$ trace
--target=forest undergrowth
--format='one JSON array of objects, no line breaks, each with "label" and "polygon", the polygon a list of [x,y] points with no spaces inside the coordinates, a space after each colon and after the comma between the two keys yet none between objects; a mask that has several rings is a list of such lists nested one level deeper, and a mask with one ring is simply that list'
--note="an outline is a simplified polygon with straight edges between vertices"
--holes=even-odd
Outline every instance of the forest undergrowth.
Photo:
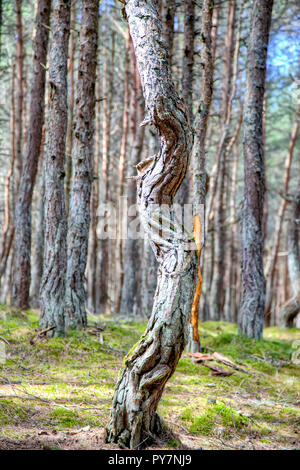
[{"label": "forest undergrowth", "polygon": [[[38,334],[38,311],[15,311],[6,306],[1,306],[0,318],[0,449],[110,449],[118,446],[105,444],[105,427],[108,422],[113,394],[123,358],[145,329],[145,322],[105,316],[89,316],[89,325],[85,330],[73,332],[62,338],[47,338]],[[158,409],[159,413],[174,434],[167,443],[159,442],[151,448],[173,449],[178,448],[201,449],[299,449],[300,395],[299,366],[295,363],[300,341],[300,329],[267,328],[261,341],[245,338],[238,335],[236,325],[223,322],[200,322],[201,352],[209,356],[216,352],[231,360],[226,364],[211,359],[195,363],[186,351],[179,363],[175,374],[168,383]]]}]

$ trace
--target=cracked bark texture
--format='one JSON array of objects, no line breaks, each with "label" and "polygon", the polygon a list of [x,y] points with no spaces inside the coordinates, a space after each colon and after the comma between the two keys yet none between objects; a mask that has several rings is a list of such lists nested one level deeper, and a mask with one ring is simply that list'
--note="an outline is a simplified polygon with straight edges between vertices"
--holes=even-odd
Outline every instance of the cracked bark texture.
[{"label": "cracked bark texture", "polygon": [[[204,245],[205,227],[205,212],[207,176],[206,171],[206,146],[205,146],[210,109],[213,91],[214,62],[212,54],[212,22],[214,7],[214,0],[204,0],[202,12],[201,33],[201,48],[202,80],[201,99],[198,108],[195,123],[195,138],[193,150],[193,214],[195,218],[195,227],[200,221],[201,240],[199,240],[200,244],[200,251]],[[191,317],[191,321],[193,333],[191,340],[191,351],[196,352],[200,350],[200,346],[198,326],[199,305],[202,287],[202,275],[200,265],[201,251],[198,260],[198,297],[194,301]]]},{"label": "cracked bark texture", "polygon": [[160,149],[157,154],[138,165],[138,202],[141,220],[147,233],[159,264],[158,283],[152,313],[145,332],[140,340],[127,355],[115,391],[111,416],[107,432],[107,440],[134,449],[146,444],[161,432],[161,423],[156,411],[166,383],[174,372],[188,337],[188,326],[194,290],[196,265],[195,254],[190,248],[188,235],[174,216],[172,205],[175,194],[186,172],[192,145],[192,137],[185,108],[176,91],[170,75],[170,68],[165,43],[161,38],[161,25],[155,3],[151,0],[128,0],[125,7],[142,83],[147,114],[142,124],[154,124],[160,137]]},{"label": "cracked bark texture", "polygon": [[32,224],[31,217],[32,197],[37,171],[42,139],[42,132],[44,119],[45,93],[45,80],[49,31],[51,0],[39,0],[36,21],[36,33],[34,43],[33,70],[33,79],[31,92],[30,111],[30,120],[29,125],[27,151],[24,161],[15,213],[15,237],[14,244],[15,248],[14,263],[14,269],[12,291],[12,304],[19,308],[29,308],[29,302],[30,275],[31,265],[31,230]]},{"label": "cracked bark texture", "polygon": [[48,334],[60,335],[64,333],[65,280],[67,258],[66,247],[66,239],[67,231],[64,186],[65,170],[64,172],[67,124],[67,66],[68,44],[70,25],[70,1],[60,0],[55,0],[53,7],[52,37],[51,41],[49,67],[49,85],[50,89],[49,100],[49,109],[47,121],[45,167],[45,242],[43,276],[41,284],[40,298],[41,302],[40,323],[40,328],[44,329],[51,326],[57,327]]},{"label": "cracked bark texture", "polygon": [[[187,107],[191,125],[193,122],[193,80],[194,56],[195,22],[195,4],[194,0],[184,0],[184,49],[182,65],[182,90],[183,98]],[[177,199],[180,205],[188,204],[190,189],[190,175],[188,171],[185,177],[178,192]]]},{"label": "cracked bark texture", "polygon": [[70,329],[85,327],[87,321],[86,317],[85,302],[86,297],[85,286],[85,272],[87,260],[88,241],[90,218],[90,201],[93,173],[92,169],[94,142],[95,98],[96,63],[97,63],[99,0],[83,0],[80,36],[80,54],[75,104],[75,111],[74,148],[72,158],[72,166],[73,170],[68,223],[67,252],[66,295],[65,318],[65,328]]},{"label": "cracked bark texture", "polygon": [[243,139],[244,161],[244,174],[245,182],[242,221],[242,235],[241,244],[242,258],[241,275],[242,289],[239,331],[249,337],[261,338],[263,332],[265,308],[265,281],[263,269],[263,233],[262,229],[265,185],[264,165],[263,130],[263,104],[265,88],[266,64],[269,34],[272,12],[273,0],[255,0],[253,5],[251,27],[248,48],[248,56],[245,97],[243,118],[244,122]]}]

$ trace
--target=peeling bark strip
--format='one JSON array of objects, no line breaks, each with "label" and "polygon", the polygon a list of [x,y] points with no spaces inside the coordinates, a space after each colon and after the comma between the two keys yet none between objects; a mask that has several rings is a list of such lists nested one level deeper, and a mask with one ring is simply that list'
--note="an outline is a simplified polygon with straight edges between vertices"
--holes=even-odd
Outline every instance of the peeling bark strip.
[{"label": "peeling bark strip", "polygon": [[49,66],[49,84],[50,88],[49,101],[49,109],[47,123],[46,148],[45,163],[46,167],[45,176],[45,243],[43,277],[41,285],[41,301],[40,328],[45,329],[56,324],[56,328],[47,334],[59,335],[64,333],[65,282],[66,266],[66,235],[67,231],[64,189],[64,175],[65,145],[67,126],[67,65],[68,43],[70,24],[70,1],[64,0],[55,0],[53,7],[53,19]]},{"label": "peeling bark strip", "polygon": [[240,323],[239,328],[240,332],[250,337],[261,338],[263,330],[265,309],[265,281],[263,269],[263,243],[262,224],[265,186],[264,167],[263,126],[263,105],[265,86],[267,52],[272,12],[273,0],[254,0],[251,27],[248,49],[248,57],[245,100],[244,105],[244,137],[243,144],[244,152],[245,178],[244,201],[242,221],[242,272],[242,295],[240,311]]},{"label": "peeling bark strip", "polygon": [[125,7],[142,83],[147,115],[142,124],[154,123],[160,136],[160,152],[139,166],[138,201],[141,219],[159,263],[158,283],[151,317],[143,336],[127,355],[116,387],[107,438],[109,442],[116,442],[121,446],[136,448],[151,440],[161,432],[161,423],[156,411],[166,383],[174,372],[187,340],[189,319],[195,286],[196,268],[195,253],[188,248],[188,236],[174,217],[172,205],[175,194],[186,172],[192,145],[192,136],[185,108],[176,91],[170,75],[170,69],[166,48],[161,38],[161,25],[155,3],[151,0],[128,0]]},{"label": "peeling bark strip", "polygon": [[12,292],[12,302],[16,307],[23,308],[28,308],[29,304],[30,271],[31,261],[31,212],[32,196],[37,170],[42,138],[42,131],[44,119],[45,73],[45,65],[47,61],[47,54],[51,0],[39,0],[36,21],[36,33],[34,43],[33,72],[33,80],[31,92],[30,111],[30,117],[27,150],[24,161],[16,207],[15,222],[15,235],[14,270]]},{"label": "peeling bark strip", "polygon": [[69,209],[67,245],[68,245],[67,260],[65,324],[66,328],[79,328],[86,325],[85,300],[86,296],[84,283],[87,258],[88,241],[90,218],[90,199],[93,174],[92,168],[94,140],[95,94],[96,67],[97,61],[99,0],[82,0],[82,20],[80,34],[80,54],[75,105],[74,149],[72,159],[73,172],[70,203]]}]

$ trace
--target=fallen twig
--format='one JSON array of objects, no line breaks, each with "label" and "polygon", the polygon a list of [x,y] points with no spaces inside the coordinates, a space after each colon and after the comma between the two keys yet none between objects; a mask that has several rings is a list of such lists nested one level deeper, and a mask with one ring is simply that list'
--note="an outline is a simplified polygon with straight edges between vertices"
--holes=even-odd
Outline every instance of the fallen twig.
[{"label": "fallen twig", "polygon": [[35,337],[29,340],[30,344],[33,345],[34,345],[37,340],[46,335],[47,332],[51,331],[56,328],[56,325],[49,327],[43,330],[39,331]]}]

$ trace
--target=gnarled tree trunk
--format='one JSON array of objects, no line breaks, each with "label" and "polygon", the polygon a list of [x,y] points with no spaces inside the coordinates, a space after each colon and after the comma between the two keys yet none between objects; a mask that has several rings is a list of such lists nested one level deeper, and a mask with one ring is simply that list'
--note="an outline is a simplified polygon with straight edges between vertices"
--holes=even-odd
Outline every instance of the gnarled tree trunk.
[{"label": "gnarled tree trunk", "polygon": [[143,122],[155,124],[161,139],[160,152],[137,165],[139,173],[138,200],[141,220],[150,238],[159,266],[158,282],[152,314],[144,334],[124,360],[124,368],[121,373],[115,392],[110,422],[108,428],[108,441],[132,448],[136,448],[150,441],[160,432],[160,421],[156,411],[166,383],[174,372],[186,342],[195,281],[195,253],[191,251],[188,236],[174,216],[172,203],[177,190],[186,172],[190,154],[192,141],[186,110],[178,96],[171,78],[167,52],[165,46],[161,41],[161,25],[155,3],[151,0],[128,0],[125,7],[142,82],[147,115]]}]

